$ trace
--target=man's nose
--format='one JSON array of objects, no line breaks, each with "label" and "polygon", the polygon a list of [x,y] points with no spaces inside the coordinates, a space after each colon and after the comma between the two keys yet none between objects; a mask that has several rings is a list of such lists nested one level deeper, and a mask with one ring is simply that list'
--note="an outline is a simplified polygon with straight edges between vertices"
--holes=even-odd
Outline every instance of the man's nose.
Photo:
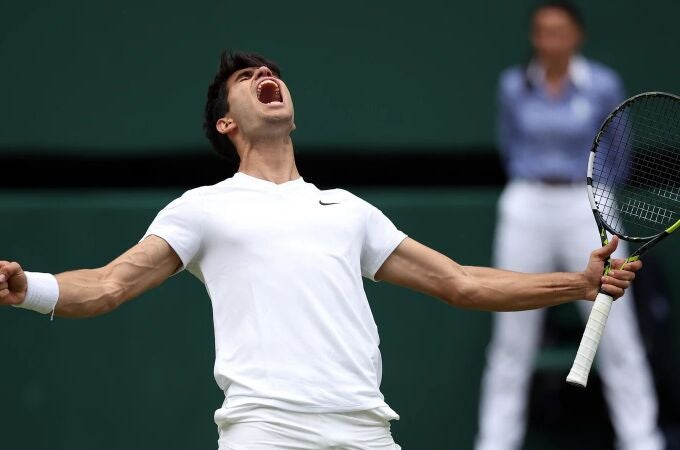
[{"label": "man's nose", "polygon": [[256,70],[255,74],[255,78],[269,77],[273,76],[273,74],[271,70],[266,66],[261,66]]}]

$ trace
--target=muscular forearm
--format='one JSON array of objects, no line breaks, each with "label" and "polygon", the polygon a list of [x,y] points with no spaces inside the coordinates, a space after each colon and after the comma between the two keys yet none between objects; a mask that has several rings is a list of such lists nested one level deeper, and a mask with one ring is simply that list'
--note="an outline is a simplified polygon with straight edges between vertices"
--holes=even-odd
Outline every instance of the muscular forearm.
[{"label": "muscular forearm", "polygon": [[58,316],[75,318],[96,316],[111,311],[123,303],[160,284],[172,274],[180,265],[180,261],[175,252],[160,238],[152,236],[119,257],[103,268],[90,270],[79,270],[57,274],[60,293],[55,312]]},{"label": "muscular forearm", "polygon": [[[462,266],[444,255],[407,237],[387,259],[376,274],[376,279],[383,280],[427,294],[459,307],[495,311],[510,311],[540,308],[581,299],[593,300],[600,289],[615,297],[621,296],[635,276],[634,272],[640,269],[641,261],[625,264],[624,270],[611,270],[603,277],[604,262],[616,248],[618,241],[615,237],[606,245],[592,252],[585,271],[581,273],[560,273],[528,274],[481,267]],[[615,268],[624,265],[624,260],[612,260]]]},{"label": "muscular forearm", "polygon": [[460,295],[456,300],[458,306],[484,310],[503,311],[510,311],[532,309],[551,306],[588,297],[588,284],[583,273],[554,273],[532,274],[513,272],[490,268],[467,266],[463,268],[466,274],[464,283],[468,287],[459,291]]},{"label": "muscular forearm", "polygon": [[55,315],[63,317],[78,318],[92,317],[111,311],[120,305],[125,299],[124,289],[114,282],[110,281],[105,267],[98,269],[89,269],[66,272],[56,275],[59,287],[59,299],[56,306]]}]

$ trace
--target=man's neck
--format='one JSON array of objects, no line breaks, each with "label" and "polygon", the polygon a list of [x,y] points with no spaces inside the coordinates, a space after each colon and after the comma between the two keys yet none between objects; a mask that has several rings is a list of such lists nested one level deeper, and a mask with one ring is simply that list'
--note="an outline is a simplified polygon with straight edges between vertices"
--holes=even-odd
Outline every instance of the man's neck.
[{"label": "man's neck", "polygon": [[239,152],[241,160],[239,167],[239,171],[248,175],[275,183],[280,184],[299,178],[300,176],[295,162],[292,142],[289,137],[283,142],[260,142],[246,146]]}]

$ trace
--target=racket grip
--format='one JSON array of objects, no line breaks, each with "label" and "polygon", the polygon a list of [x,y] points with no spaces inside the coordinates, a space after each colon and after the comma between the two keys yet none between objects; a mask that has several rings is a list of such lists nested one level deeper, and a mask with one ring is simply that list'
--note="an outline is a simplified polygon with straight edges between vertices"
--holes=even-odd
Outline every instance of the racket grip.
[{"label": "racket grip", "polygon": [[581,387],[586,387],[589,373],[610,311],[613,299],[610,295],[600,292],[597,296],[588,319],[585,330],[570,372],[566,380],[570,384]]}]

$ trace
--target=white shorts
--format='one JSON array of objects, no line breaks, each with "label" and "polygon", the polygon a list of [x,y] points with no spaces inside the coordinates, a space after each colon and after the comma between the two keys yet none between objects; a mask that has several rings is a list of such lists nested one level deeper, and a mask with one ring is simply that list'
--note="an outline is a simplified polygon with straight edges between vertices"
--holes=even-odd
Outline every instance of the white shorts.
[{"label": "white shorts", "polygon": [[389,421],[374,411],[365,411],[338,413],[306,413],[287,411],[275,408],[260,406],[253,406],[239,412],[238,416],[219,424],[219,450],[375,450],[398,450],[402,448],[394,442],[391,434]]}]

